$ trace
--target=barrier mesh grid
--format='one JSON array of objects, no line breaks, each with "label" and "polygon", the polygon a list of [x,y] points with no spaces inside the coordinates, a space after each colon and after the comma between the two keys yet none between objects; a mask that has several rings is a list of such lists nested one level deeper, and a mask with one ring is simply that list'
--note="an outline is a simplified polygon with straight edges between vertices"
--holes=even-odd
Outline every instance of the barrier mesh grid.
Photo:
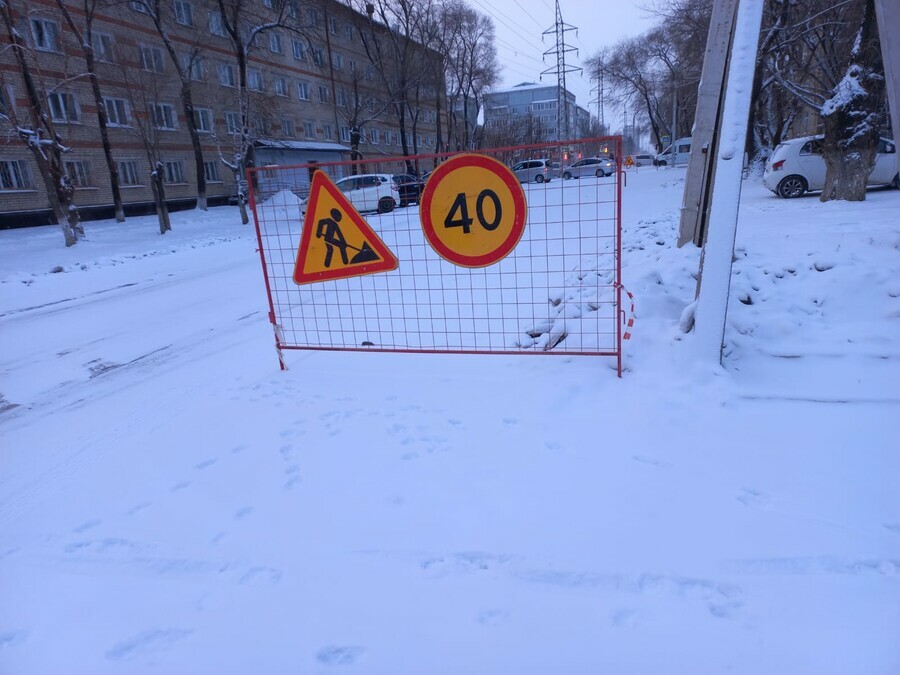
[{"label": "barrier mesh grid", "polygon": [[[248,170],[250,206],[254,216],[277,348],[456,353],[575,354],[617,356],[621,373],[621,138],[611,137],[477,151],[513,167],[522,160],[541,158],[554,162],[539,178],[522,183],[527,205],[526,229],[517,246],[501,261],[483,268],[460,267],[438,256],[424,236],[415,191],[393,192],[396,208],[386,213],[362,212],[363,218],[399,260],[398,270],[302,285],[292,281],[312,172],[323,170],[335,181],[354,174],[402,174],[429,171],[456,153],[368,159],[360,161],[260,167]],[[609,154],[615,158],[613,165],[582,161]],[[477,194],[481,186],[465,187]]]}]

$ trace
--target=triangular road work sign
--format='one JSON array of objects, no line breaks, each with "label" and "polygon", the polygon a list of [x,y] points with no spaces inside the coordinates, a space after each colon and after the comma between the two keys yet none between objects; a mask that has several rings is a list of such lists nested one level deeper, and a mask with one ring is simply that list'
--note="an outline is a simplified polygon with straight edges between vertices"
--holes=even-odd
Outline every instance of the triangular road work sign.
[{"label": "triangular road work sign", "polygon": [[398,260],[324,171],[318,170],[313,174],[293,276],[296,285],[351,277],[393,270],[398,267]]}]

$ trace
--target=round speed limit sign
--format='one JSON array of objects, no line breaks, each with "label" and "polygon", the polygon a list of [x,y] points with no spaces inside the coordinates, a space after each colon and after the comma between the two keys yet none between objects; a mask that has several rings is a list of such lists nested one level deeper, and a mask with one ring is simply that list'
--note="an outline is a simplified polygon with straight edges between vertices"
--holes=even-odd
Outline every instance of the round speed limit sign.
[{"label": "round speed limit sign", "polygon": [[526,204],[524,192],[515,174],[501,162],[482,155],[462,154],[450,158],[438,167],[428,179],[421,200],[420,215],[423,231],[432,248],[443,258],[457,265],[472,268],[489,266],[499,261],[512,251],[523,234],[526,220]]}]

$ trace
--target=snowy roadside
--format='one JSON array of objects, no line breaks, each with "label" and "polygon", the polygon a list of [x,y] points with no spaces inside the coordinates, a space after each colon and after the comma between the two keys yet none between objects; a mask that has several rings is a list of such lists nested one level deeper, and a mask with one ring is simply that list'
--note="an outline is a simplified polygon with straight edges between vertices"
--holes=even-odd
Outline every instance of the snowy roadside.
[{"label": "snowy roadside", "polygon": [[729,319],[726,369],[698,363],[677,319],[694,294],[698,250],[674,247],[683,170],[630,173],[624,197],[624,282],[637,298],[635,338],[626,345],[626,376],[617,380],[611,359],[289,353],[287,372],[278,372],[252,229],[240,225],[234,209],[173,213],[173,232],[160,238],[151,219],[89,225],[88,240],[65,252],[57,230],[0,232],[0,395],[3,469],[0,486],[0,670],[18,673],[272,673],[641,672],[891,674],[900,667],[894,639],[900,626],[900,501],[896,488],[900,355],[900,191],[872,191],[864,204],[821,204],[814,198],[778,200],[752,180],[744,188]]}]

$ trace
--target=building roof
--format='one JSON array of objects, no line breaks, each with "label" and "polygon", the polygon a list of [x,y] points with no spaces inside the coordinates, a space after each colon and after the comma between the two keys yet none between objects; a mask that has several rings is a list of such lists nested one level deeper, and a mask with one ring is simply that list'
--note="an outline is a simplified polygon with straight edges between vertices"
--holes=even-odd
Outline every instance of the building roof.
[{"label": "building roof", "polygon": [[349,147],[333,142],[296,141],[276,139],[258,139],[255,144],[260,147],[264,147],[276,149],[296,150],[319,151],[346,152],[352,151]]}]

